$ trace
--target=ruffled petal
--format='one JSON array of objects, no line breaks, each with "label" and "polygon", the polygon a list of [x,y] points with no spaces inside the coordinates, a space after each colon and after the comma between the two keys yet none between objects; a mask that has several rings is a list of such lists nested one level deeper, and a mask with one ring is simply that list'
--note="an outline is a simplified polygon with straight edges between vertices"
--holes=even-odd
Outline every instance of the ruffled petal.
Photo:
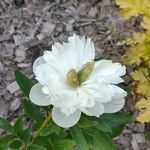
[{"label": "ruffled petal", "polygon": [[81,111],[79,110],[77,110],[73,113],[68,116],[61,112],[59,108],[55,107],[53,107],[52,112],[52,118],[55,123],[61,127],[66,128],[68,128],[74,126],[79,120],[81,115]]},{"label": "ruffled petal", "polygon": [[119,83],[124,81],[119,77],[125,75],[126,71],[126,70],[125,66],[123,66],[119,63],[112,63],[112,61],[110,60],[101,60],[97,62],[95,62],[94,69],[89,79],[89,81],[93,81],[95,80],[106,83],[118,84]]},{"label": "ruffled petal", "polygon": [[94,100],[98,101],[104,103],[102,102],[106,102],[111,101],[112,93],[109,92],[107,85],[106,85],[102,83],[92,82],[93,83],[88,83],[83,86],[82,85],[82,90],[89,96],[93,97]]},{"label": "ruffled petal", "polygon": [[105,113],[111,113],[116,112],[122,109],[125,103],[125,99],[124,98],[127,94],[127,92],[120,88],[114,85],[110,85],[109,84],[108,89],[110,92],[111,93],[113,94],[112,99],[110,102],[104,103],[103,102],[105,109]]},{"label": "ruffled petal", "polygon": [[77,105],[77,99],[75,91],[71,90],[64,90],[66,89],[59,91],[57,94],[57,95],[52,96],[52,100],[51,101],[54,106],[59,107],[68,107],[66,108],[71,107],[72,107],[76,105]]},{"label": "ruffled petal", "polygon": [[99,102],[96,102],[94,106],[92,107],[86,107],[82,108],[84,107],[80,108],[82,112],[89,116],[94,116],[98,117],[105,112],[105,109],[103,104]]},{"label": "ruffled petal", "polygon": [[[95,51],[94,44],[91,40],[92,39],[88,38],[87,39],[84,37],[80,38],[79,36],[74,35],[70,37],[69,36],[68,42],[69,40],[69,46],[72,47],[72,51],[75,51],[76,55],[76,59],[78,66],[82,67],[82,65],[86,64],[88,62],[92,62],[90,61],[94,60],[95,55]],[[80,67],[79,69],[81,69]]]},{"label": "ruffled petal", "polygon": [[37,66],[35,71],[36,79],[43,85],[47,87],[52,91],[59,91],[61,89],[65,89],[66,85],[64,77],[63,79],[62,77],[56,70],[47,64],[45,63],[46,64],[42,64],[38,66]]},{"label": "ruffled petal", "polygon": [[123,97],[127,96],[127,92],[122,89],[119,87],[115,85],[108,85],[108,91],[112,94],[114,98],[125,98]]},{"label": "ruffled petal", "polygon": [[42,92],[42,87],[44,87],[40,84],[37,84],[32,87],[30,92],[29,97],[31,101],[32,102],[37,105],[42,106],[46,106],[51,104],[51,98],[50,97],[46,97],[48,96]]},{"label": "ruffled petal", "polygon": [[74,35],[68,38],[68,43],[63,43],[62,45],[58,43],[54,43],[54,44],[52,47],[52,51],[45,51],[44,56],[43,56],[46,62],[50,65],[54,67],[61,72],[61,74],[65,77],[69,70],[74,69],[77,71],[79,71],[83,66],[85,64],[94,60],[95,54],[94,44],[91,40],[90,38],[85,39],[85,37],[81,38],[78,36]]},{"label": "ruffled petal", "polygon": [[33,71],[35,74],[36,67],[40,65],[40,64],[44,64],[45,62],[44,58],[42,57],[44,56],[41,56],[39,57],[34,61],[33,66]]},{"label": "ruffled petal", "polygon": [[105,113],[112,113],[116,112],[120,110],[124,107],[125,103],[125,99],[124,98],[120,98],[116,99],[117,98],[112,98],[112,101],[107,103],[105,103],[103,104],[105,108]]}]

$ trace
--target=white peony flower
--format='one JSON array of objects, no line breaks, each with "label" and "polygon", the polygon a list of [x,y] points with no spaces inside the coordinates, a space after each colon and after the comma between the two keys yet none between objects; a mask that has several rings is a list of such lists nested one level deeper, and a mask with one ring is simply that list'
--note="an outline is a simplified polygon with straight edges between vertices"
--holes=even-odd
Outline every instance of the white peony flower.
[{"label": "white peony flower", "polygon": [[79,120],[82,112],[89,116],[94,116],[98,117],[104,113],[111,113],[119,111],[124,105],[125,101],[124,97],[128,94],[116,85],[117,84],[123,81],[121,77],[126,73],[126,68],[119,63],[113,63],[109,60],[94,61],[95,54],[95,50],[94,45],[90,38],[80,37],[75,35],[68,38],[68,43],[62,43],[64,44],[55,43],[52,47],[52,51],[45,51],[43,56],[37,58],[33,65],[33,71],[39,83],[33,86],[30,92],[30,100],[35,104],[41,106],[53,105],[52,114],[52,118],[55,123],[60,126],[66,128],[70,127],[76,124]]}]

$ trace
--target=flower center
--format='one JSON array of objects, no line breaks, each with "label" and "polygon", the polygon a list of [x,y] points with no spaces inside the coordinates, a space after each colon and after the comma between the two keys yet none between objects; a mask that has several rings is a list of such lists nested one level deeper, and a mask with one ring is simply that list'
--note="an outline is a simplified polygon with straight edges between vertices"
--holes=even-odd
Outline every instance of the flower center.
[{"label": "flower center", "polygon": [[67,84],[71,86],[72,87],[77,87],[81,85],[82,83],[86,81],[92,72],[94,67],[94,62],[89,62],[85,64],[84,64],[82,69],[78,72],[77,73],[75,69],[71,69],[67,74]]}]

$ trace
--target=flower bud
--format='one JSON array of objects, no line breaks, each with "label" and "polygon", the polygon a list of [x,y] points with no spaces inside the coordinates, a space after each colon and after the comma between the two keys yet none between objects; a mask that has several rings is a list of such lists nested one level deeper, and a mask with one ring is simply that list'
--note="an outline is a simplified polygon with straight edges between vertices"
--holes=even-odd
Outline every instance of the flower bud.
[{"label": "flower bud", "polygon": [[82,69],[78,72],[79,84],[80,85],[87,80],[91,73],[92,73],[94,66],[94,62],[89,62],[85,64]]},{"label": "flower bud", "polygon": [[79,85],[79,81],[77,71],[76,73],[75,69],[71,69],[67,74],[67,83],[72,87],[77,87]]}]

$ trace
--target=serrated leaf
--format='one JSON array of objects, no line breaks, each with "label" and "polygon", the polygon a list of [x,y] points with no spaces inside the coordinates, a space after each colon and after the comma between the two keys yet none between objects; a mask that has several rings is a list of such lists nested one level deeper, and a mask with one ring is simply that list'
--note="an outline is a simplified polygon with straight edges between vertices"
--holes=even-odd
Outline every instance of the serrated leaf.
[{"label": "serrated leaf", "polygon": [[89,150],[88,144],[87,143],[81,131],[78,127],[74,126],[75,127],[70,128],[70,132],[72,137],[76,143],[79,150]]},{"label": "serrated leaf", "polygon": [[12,126],[8,121],[1,117],[0,118],[0,129],[2,129],[12,132]]},{"label": "serrated leaf", "polygon": [[31,89],[34,84],[31,80],[26,77],[21,71],[17,70],[15,72],[15,77],[18,84],[25,96],[29,97],[29,94]]},{"label": "serrated leaf", "polygon": [[149,23],[150,21],[150,1],[148,0],[116,0],[116,4],[119,5],[122,10],[121,9],[121,14],[125,19],[129,19],[134,16],[142,15],[144,16],[143,19],[142,24],[141,22],[142,26],[146,29],[149,29],[150,27]]},{"label": "serrated leaf", "polygon": [[29,101],[28,100],[24,100],[23,102],[23,106],[25,111],[28,116],[34,120],[36,120],[37,122],[41,122],[45,119],[44,118],[40,112],[37,106],[36,106]]},{"label": "serrated leaf", "polygon": [[18,149],[22,147],[23,145],[22,141],[18,139],[14,139],[9,145],[9,148],[12,149]]},{"label": "serrated leaf", "polygon": [[140,110],[142,112],[136,119],[142,123],[146,122],[150,122],[150,97],[149,99],[145,99],[143,98],[139,100],[136,104],[136,108]]},{"label": "serrated leaf", "polygon": [[13,127],[13,131],[17,134],[23,131],[23,124],[22,117],[23,116],[19,117]]},{"label": "serrated leaf", "polygon": [[60,127],[53,122],[49,122],[51,123],[44,129],[42,131],[40,135],[43,136],[47,136],[54,132],[55,133],[58,135],[59,135],[60,129]]}]

